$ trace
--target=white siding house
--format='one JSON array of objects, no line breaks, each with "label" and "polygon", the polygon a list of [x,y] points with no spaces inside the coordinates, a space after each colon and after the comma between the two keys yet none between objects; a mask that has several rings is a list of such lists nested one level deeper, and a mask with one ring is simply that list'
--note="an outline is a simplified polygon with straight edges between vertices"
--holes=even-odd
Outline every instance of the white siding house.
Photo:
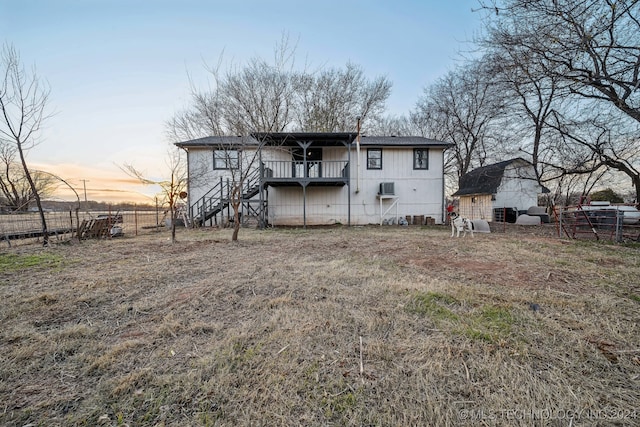
[{"label": "white siding house", "polygon": [[533,165],[520,157],[509,160],[475,169],[461,177],[459,190],[452,195],[459,198],[459,210],[461,214],[473,219],[483,219],[489,221],[506,219],[510,222],[514,222],[519,213],[526,212],[529,208],[538,204],[538,195],[549,190],[538,183]]},{"label": "white siding house", "polygon": [[419,137],[359,137],[354,133],[270,133],[253,135],[249,137],[210,137],[177,143],[188,154],[189,176],[188,203],[191,217],[204,224],[228,220],[230,213],[226,185],[237,180],[241,173],[245,175],[244,179],[242,211],[244,220],[255,216],[261,225],[288,226],[344,224],[355,225],[380,224],[385,220],[417,216],[432,217],[437,224],[444,221],[444,189],[443,152],[450,144]]}]

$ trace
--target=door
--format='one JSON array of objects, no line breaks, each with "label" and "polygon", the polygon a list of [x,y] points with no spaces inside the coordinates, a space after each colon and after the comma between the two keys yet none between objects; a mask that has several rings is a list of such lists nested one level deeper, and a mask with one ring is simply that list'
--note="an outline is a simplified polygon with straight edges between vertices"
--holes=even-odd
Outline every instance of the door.
[{"label": "door", "polygon": [[305,174],[304,152],[301,147],[296,147],[292,149],[293,164],[292,169],[293,177],[297,177],[320,178],[322,175],[322,148],[308,148],[307,151],[306,173]]}]

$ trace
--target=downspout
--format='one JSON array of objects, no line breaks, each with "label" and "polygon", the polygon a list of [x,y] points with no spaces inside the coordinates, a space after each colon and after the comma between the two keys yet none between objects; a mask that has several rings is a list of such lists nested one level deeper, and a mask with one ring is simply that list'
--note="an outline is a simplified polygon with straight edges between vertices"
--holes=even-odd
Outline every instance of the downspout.
[{"label": "downspout", "polygon": [[259,198],[259,210],[260,214],[258,215],[259,219],[259,226],[262,231],[265,227],[264,196],[264,184],[265,170],[262,157],[262,147],[260,144],[258,148],[259,152]]},{"label": "downspout", "polygon": [[442,202],[441,200],[442,206],[441,212],[442,218],[441,218],[443,226],[446,223],[447,216],[446,211],[446,197],[445,190],[446,192],[445,179],[445,170],[444,172],[445,164],[445,152],[447,148],[446,146],[442,151],[442,164],[441,168],[442,174]]},{"label": "downspout", "polygon": [[357,127],[356,150],[357,159],[356,182],[356,190],[355,192],[356,194],[360,192],[360,170],[361,166],[360,161],[360,138],[361,118],[357,116]]},{"label": "downspout", "polygon": [[189,216],[188,221],[189,219],[189,226],[193,228],[194,222],[194,218],[193,211],[191,203],[192,202],[191,189],[190,165],[190,160],[189,151],[184,147],[177,146],[184,151],[186,156],[187,168],[187,211]]},{"label": "downspout", "polygon": [[349,168],[347,168],[347,182],[348,190],[347,194],[348,202],[348,225],[350,228],[351,224],[351,182],[350,173],[351,157],[352,141],[350,137],[350,141],[347,145],[348,151],[347,151]]}]

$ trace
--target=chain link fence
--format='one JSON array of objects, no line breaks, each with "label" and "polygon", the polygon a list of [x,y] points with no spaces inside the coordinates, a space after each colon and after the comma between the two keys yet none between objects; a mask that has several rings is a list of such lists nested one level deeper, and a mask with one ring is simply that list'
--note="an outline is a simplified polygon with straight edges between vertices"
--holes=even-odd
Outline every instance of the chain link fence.
[{"label": "chain link fence", "polygon": [[[167,228],[170,217],[169,212],[157,208],[157,210],[105,211],[77,211],[73,210],[65,211],[48,211],[44,213],[50,239],[64,240],[76,237],[80,233],[81,238],[111,238],[123,236],[136,236],[140,234],[157,232]],[[16,241],[41,240],[43,236],[40,216],[39,212],[28,212],[26,213],[8,213],[0,214],[0,241],[4,241],[10,246]],[[89,232],[99,222],[105,228],[106,232]]]}]

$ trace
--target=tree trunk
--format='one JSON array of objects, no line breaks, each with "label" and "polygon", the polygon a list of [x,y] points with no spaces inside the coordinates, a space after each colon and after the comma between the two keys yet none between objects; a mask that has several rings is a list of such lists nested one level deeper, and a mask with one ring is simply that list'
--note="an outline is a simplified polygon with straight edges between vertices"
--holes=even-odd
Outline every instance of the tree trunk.
[{"label": "tree trunk", "polygon": [[172,203],[172,206],[170,207],[171,211],[171,242],[173,245],[176,241],[176,221],[177,219],[176,210]]},{"label": "tree trunk", "polygon": [[81,237],[78,233],[79,229],[80,229],[79,212],[80,206],[78,202],[78,207],[75,208],[76,226],[76,237],[79,243],[80,241],[81,243]]},{"label": "tree trunk", "polygon": [[35,184],[31,175],[28,169],[22,148],[21,144],[17,144],[19,154],[24,171],[26,177],[30,186],[38,208],[39,214],[41,221],[43,237],[43,246],[48,246],[49,242],[49,236],[44,213],[42,206],[40,197]]},{"label": "tree trunk", "polygon": [[[49,242],[49,235],[43,209],[42,207],[41,200],[39,194],[35,191],[34,195],[39,212],[39,215],[41,220],[43,236],[43,246],[48,246]],[[29,176],[29,181],[31,181],[30,177]]]},{"label": "tree trunk", "polygon": [[232,237],[232,241],[237,241],[240,228],[239,204],[235,202],[233,203],[234,219],[233,232]]}]

